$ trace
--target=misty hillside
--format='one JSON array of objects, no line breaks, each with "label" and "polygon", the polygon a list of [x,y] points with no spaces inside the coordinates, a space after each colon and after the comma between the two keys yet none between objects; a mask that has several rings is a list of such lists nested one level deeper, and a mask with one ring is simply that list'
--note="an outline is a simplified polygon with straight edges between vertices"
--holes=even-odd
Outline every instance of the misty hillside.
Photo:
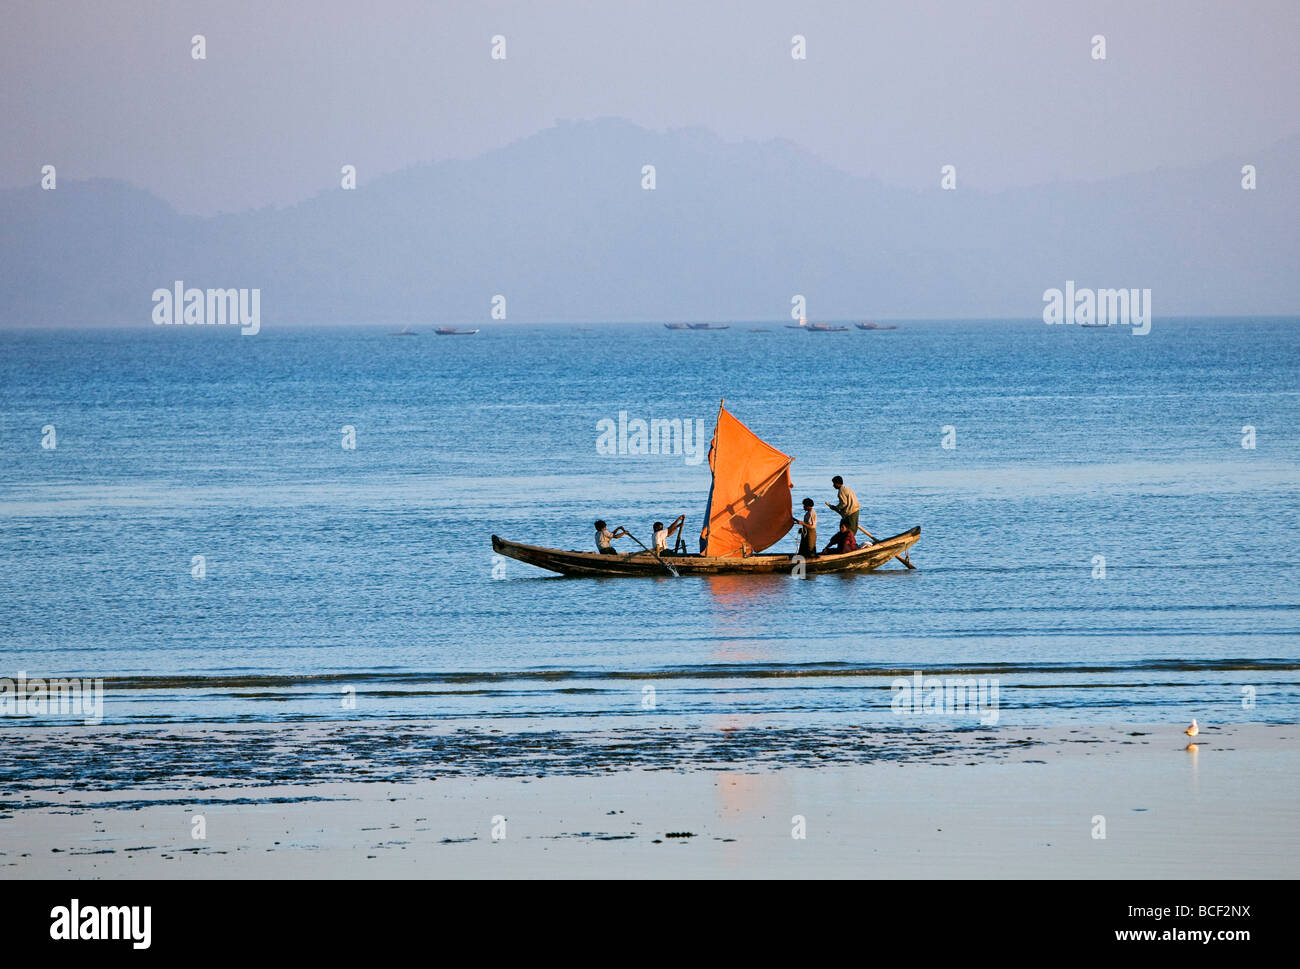
[{"label": "misty hillside", "polygon": [[[1073,278],[1079,286],[1151,288],[1155,314],[1296,313],[1300,308],[1300,189],[1290,174],[1300,167],[1300,140],[1293,139],[1216,165],[987,194],[970,187],[978,178],[958,165],[958,190],[940,191],[937,158],[932,191],[915,192],[837,171],[787,141],[728,143],[699,128],[655,133],[621,120],[561,124],[478,159],[422,165],[369,181],[362,171],[356,191],[335,189],[293,206],[205,218],[182,216],[148,192],[115,181],[61,182],[54,192],[34,187],[0,192],[0,323],[150,322],[151,292],[178,279],[197,287],[259,287],[264,322],[487,322],[493,294],[506,295],[509,321],[777,319],[788,316],[792,294],[805,294],[811,318],[1038,316],[1043,290]],[[1239,168],[1248,161],[1258,167],[1259,189],[1242,191]],[[657,189],[641,189],[643,164],[656,165]]]}]

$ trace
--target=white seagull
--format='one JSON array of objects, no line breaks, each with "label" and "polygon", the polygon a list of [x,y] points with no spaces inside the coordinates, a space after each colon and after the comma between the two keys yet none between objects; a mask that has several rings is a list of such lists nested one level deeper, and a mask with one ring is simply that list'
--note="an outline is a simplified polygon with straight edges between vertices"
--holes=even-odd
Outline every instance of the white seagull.
[{"label": "white seagull", "polygon": [[1196,737],[1199,733],[1199,728],[1196,719],[1194,718],[1191,724],[1184,732],[1187,736]]}]

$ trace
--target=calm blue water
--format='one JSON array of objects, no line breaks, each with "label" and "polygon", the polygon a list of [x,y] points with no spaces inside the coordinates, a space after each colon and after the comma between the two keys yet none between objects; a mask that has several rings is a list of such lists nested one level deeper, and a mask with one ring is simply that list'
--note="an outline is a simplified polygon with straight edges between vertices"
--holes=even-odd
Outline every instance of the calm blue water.
[{"label": "calm blue water", "polygon": [[[83,675],[107,679],[106,721],[413,718],[549,720],[766,716],[779,720],[899,723],[889,706],[891,678],[916,672],[997,677],[1001,723],[1294,720],[1300,712],[1300,320],[1156,320],[1149,335],[1022,322],[904,323],[897,332],[806,334],[770,324],[735,325],[725,332],[669,332],[659,325],[491,327],[474,337],[391,337],[385,328],[264,330],[253,338],[223,327],[0,333],[0,675]],[[703,419],[710,436],[719,400],[772,444],[794,455],[795,498],[832,499],[830,476],[841,472],[862,498],[864,525],[881,537],[921,524],[915,572],[797,578],[566,580],[493,556],[488,536],[587,549],[597,516],[649,540],[650,522],[684,513],[697,536],[710,476],[680,455],[599,455],[596,425],[604,417]],[[43,426],[54,425],[57,449],[41,449]],[[341,447],[343,425],[356,427],[356,450]],[[1257,448],[1242,448],[1243,425],[1256,427]],[[206,578],[190,576],[194,555],[206,557]],[[956,449],[940,447],[944,426],[955,428]],[[1093,578],[1096,555],[1105,556],[1105,579]]]}]

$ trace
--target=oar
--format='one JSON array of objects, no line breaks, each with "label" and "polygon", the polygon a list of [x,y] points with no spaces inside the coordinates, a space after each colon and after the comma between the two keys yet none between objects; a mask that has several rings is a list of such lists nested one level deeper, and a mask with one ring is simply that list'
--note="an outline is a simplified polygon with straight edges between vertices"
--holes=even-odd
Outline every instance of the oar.
[{"label": "oar", "polygon": [[679,572],[671,565],[667,563],[654,551],[648,548],[638,539],[624,527],[623,530],[626,535],[631,538],[643,549],[651,553],[660,564],[664,565],[674,577],[680,577]]},{"label": "oar", "polygon": [[[910,562],[909,557],[905,554],[901,554],[894,556],[902,563],[909,569],[914,570],[917,568]],[[877,540],[866,529],[859,524],[858,529],[870,539],[874,545]]]},{"label": "oar", "polygon": [[[915,570],[916,568],[910,561],[909,557],[905,554],[895,555],[895,557],[910,570]],[[875,537],[862,526],[859,523],[858,529],[871,540],[873,544],[877,541]],[[829,503],[825,502],[826,506],[832,510],[837,510]]]}]

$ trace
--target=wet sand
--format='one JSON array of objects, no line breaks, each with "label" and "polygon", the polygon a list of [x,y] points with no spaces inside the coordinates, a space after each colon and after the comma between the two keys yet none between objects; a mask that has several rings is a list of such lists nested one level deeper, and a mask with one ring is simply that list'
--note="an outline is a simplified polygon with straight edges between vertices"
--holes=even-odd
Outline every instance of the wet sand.
[{"label": "wet sand", "polygon": [[1189,878],[1293,877],[1300,859],[1295,777],[1300,776],[1300,726],[1234,725],[1206,729],[1191,752],[1179,725],[1031,729],[822,731],[824,744],[776,729],[577,732],[496,733],[500,726],[450,731],[406,724],[260,726],[9,728],[0,767],[6,791],[0,810],[0,873],[8,878],[439,877],[1122,877]]}]

